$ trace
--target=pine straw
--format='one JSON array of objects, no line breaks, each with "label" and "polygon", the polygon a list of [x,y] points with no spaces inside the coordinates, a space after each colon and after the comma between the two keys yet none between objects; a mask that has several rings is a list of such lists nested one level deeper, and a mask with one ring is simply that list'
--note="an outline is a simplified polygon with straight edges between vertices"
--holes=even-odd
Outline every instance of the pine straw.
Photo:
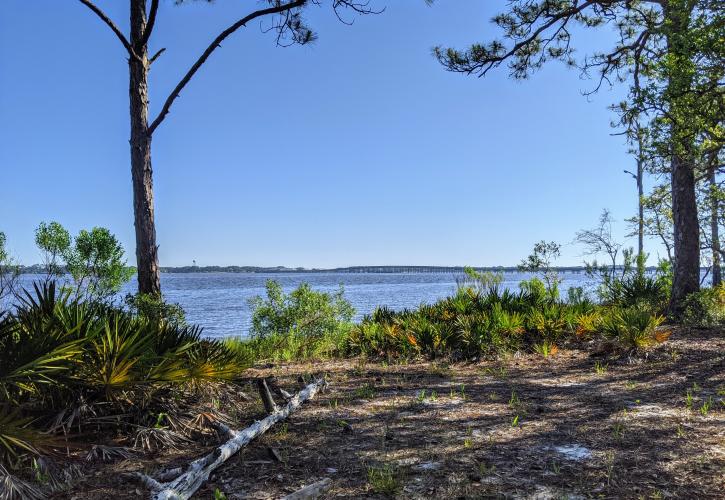
[{"label": "pine straw", "polygon": [[[327,372],[330,389],[284,423],[254,442],[223,466],[195,498],[212,498],[217,487],[230,498],[277,498],[326,476],[334,483],[328,497],[385,497],[383,490],[400,498],[525,497],[554,498],[579,495],[606,498],[723,498],[725,479],[725,338],[721,331],[677,331],[644,360],[591,356],[591,350],[560,349],[555,356],[524,355],[500,361],[446,366],[440,363],[384,364],[354,360],[288,365],[250,371],[250,375],[275,375],[283,388],[293,392],[300,374]],[[195,444],[178,451],[139,453],[134,458],[109,464],[97,462],[71,495],[80,498],[137,498],[136,485],[121,480],[119,472],[143,470],[152,472],[179,466],[207,452],[210,446]],[[233,415],[243,426],[264,415],[260,402],[251,401]],[[702,414],[699,409],[709,400],[712,408]],[[685,395],[692,394],[691,408],[687,409]],[[379,471],[385,471],[385,481],[378,481]],[[596,361],[606,370],[594,370]],[[573,457],[580,450],[585,458]]]}]

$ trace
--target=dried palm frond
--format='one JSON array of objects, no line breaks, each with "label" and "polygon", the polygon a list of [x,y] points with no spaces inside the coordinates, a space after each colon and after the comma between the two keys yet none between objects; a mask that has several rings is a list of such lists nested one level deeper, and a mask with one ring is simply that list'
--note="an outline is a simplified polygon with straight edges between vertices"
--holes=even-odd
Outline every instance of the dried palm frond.
[{"label": "dried palm frond", "polygon": [[189,442],[187,438],[181,434],[172,430],[162,427],[139,427],[134,434],[134,448],[151,451],[164,448],[178,449],[182,445]]},{"label": "dried palm frond", "polygon": [[68,466],[61,467],[49,457],[45,456],[40,456],[33,460],[33,467],[38,481],[46,485],[49,490],[54,491],[61,491],[69,488],[82,474],[80,468],[76,465],[72,464]]},{"label": "dried palm frond", "polygon": [[0,500],[33,500],[46,498],[43,492],[35,486],[11,474],[0,464]]},{"label": "dried palm frond", "polygon": [[105,462],[109,462],[118,459],[129,459],[134,456],[133,452],[129,449],[125,447],[121,447],[101,445],[93,445],[84,459],[89,462],[100,460]]}]

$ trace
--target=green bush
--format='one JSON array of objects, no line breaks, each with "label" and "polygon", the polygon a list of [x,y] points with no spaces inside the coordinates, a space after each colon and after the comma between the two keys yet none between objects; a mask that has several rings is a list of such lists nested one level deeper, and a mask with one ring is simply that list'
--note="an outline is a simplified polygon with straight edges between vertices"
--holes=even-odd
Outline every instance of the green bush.
[{"label": "green bush", "polygon": [[658,313],[663,312],[667,306],[669,295],[669,289],[665,280],[646,276],[641,273],[630,273],[621,278],[606,281],[600,292],[604,304],[620,307],[636,307],[645,308]]},{"label": "green bush", "polygon": [[610,309],[601,320],[600,328],[603,334],[615,340],[622,346],[631,350],[642,350],[665,339],[668,333],[658,334],[657,328],[663,323],[665,317],[654,314],[646,308],[636,307],[619,308],[615,307]]},{"label": "green bush", "polygon": [[289,294],[284,293],[280,284],[273,280],[269,280],[266,285],[266,298],[256,297],[249,301],[253,310],[251,334],[257,338],[263,338],[273,334],[282,334],[292,332],[307,337],[320,337],[332,333],[352,320],[355,311],[351,304],[344,298],[344,291],[342,287],[335,294],[330,294],[313,290],[308,284],[304,283]]},{"label": "green bush", "polygon": [[12,311],[0,312],[0,397],[4,404],[0,411],[0,454],[6,458],[42,445],[42,441],[32,439],[57,415],[62,413],[61,420],[69,418],[64,425],[67,431],[71,424],[82,424],[82,414],[75,411],[81,406],[85,408],[83,414],[93,415],[98,427],[106,423],[116,429],[125,425],[153,425],[153,418],[146,409],[153,401],[163,409],[167,403],[163,396],[170,385],[187,385],[209,380],[234,379],[248,366],[248,361],[220,342],[202,338],[200,329],[192,326],[154,321],[102,303],[71,298],[70,291],[57,292],[54,281],[36,286],[34,293],[27,292]]},{"label": "green bush", "polygon": [[725,324],[725,286],[721,286],[713,288],[706,288],[691,294],[685,299],[682,316],[682,323],[688,326],[703,328],[721,326]]},{"label": "green bush", "polygon": [[165,302],[163,298],[148,294],[128,294],[125,298],[125,302],[132,314],[142,317],[154,322],[163,322],[175,325],[182,326],[186,324],[185,312],[179,304]]},{"label": "green bush", "polygon": [[234,338],[226,341],[228,347],[241,355],[254,359],[289,361],[297,359],[325,358],[344,354],[352,326],[351,320],[355,313],[354,309],[344,297],[344,291],[342,287],[334,294],[315,291],[305,282],[289,294],[285,294],[278,282],[269,279],[266,285],[266,297],[256,297],[249,302],[253,310],[251,335],[249,339]]},{"label": "green bush", "polygon": [[123,248],[114,235],[106,228],[95,227],[88,231],[82,229],[75,238],[71,238],[70,233],[58,222],[41,223],[36,230],[35,235],[36,244],[43,254],[47,274],[51,279],[60,278],[67,272],[73,279],[76,296],[83,295],[92,300],[108,300],[119,291],[124,284],[131,279],[136,270],[126,266]]}]

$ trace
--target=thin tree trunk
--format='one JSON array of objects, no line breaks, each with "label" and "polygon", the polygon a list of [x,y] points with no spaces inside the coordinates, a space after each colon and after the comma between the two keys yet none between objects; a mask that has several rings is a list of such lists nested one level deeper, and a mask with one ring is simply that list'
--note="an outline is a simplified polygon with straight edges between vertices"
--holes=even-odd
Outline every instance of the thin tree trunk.
[{"label": "thin tree trunk", "polygon": [[695,178],[693,166],[687,162],[680,156],[676,154],[672,158],[671,165],[672,205],[674,229],[674,270],[671,309],[674,314],[679,313],[684,299],[691,293],[699,290],[700,276],[700,260],[699,225],[695,189]]},{"label": "thin tree trunk", "polygon": [[712,287],[719,286],[722,282],[722,276],[720,252],[719,229],[719,203],[716,182],[716,178],[715,165],[709,167],[708,176],[709,190],[711,217],[710,216],[711,228],[712,270]]},{"label": "thin tree trunk", "polygon": [[131,36],[130,43],[139,59],[129,56],[129,89],[131,132],[130,141],[134,210],[134,216],[139,293],[160,296],[160,280],[157,251],[154,210],[151,153],[151,137],[148,130],[148,62],[147,45],[143,40],[143,35],[146,28],[146,0],[131,0],[130,16]]},{"label": "thin tree trunk", "polygon": [[640,131],[638,131],[638,143],[637,174],[636,179],[638,194],[638,256],[637,263],[639,272],[644,272],[644,265],[645,261],[644,256],[644,202],[643,204],[644,194],[643,180],[644,174],[644,159],[642,158],[643,152],[643,142]]}]

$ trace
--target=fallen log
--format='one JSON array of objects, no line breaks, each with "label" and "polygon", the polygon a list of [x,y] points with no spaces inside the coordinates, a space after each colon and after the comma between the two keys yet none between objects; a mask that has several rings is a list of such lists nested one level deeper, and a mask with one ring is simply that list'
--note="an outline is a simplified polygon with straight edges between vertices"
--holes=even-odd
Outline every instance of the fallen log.
[{"label": "fallen log", "polygon": [[236,431],[226,428],[222,430],[229,436],[229,440],[218,447],[211,453],[190,463],[186,470],[174,479],[167,482],[162,482],[142,473],[131,474],[150,490],[151,496],[154,500],[187,500],[207,481],[211,473],[251,441],[265,432],[275,424],[285,419],[306,401],[314,397],[317,392],[326,385],[325,379],[320,379],[306,386],[303,390],[294,395],[286,405],[270,414],[265,418],[242,430]]},{"label": "fallen log", "polygon": [[282,498],[281,500],[309,500],[317,498],[331,488],[332,484],[332,480],[329,478],[324,478],[324,479],[304,487]]}]

